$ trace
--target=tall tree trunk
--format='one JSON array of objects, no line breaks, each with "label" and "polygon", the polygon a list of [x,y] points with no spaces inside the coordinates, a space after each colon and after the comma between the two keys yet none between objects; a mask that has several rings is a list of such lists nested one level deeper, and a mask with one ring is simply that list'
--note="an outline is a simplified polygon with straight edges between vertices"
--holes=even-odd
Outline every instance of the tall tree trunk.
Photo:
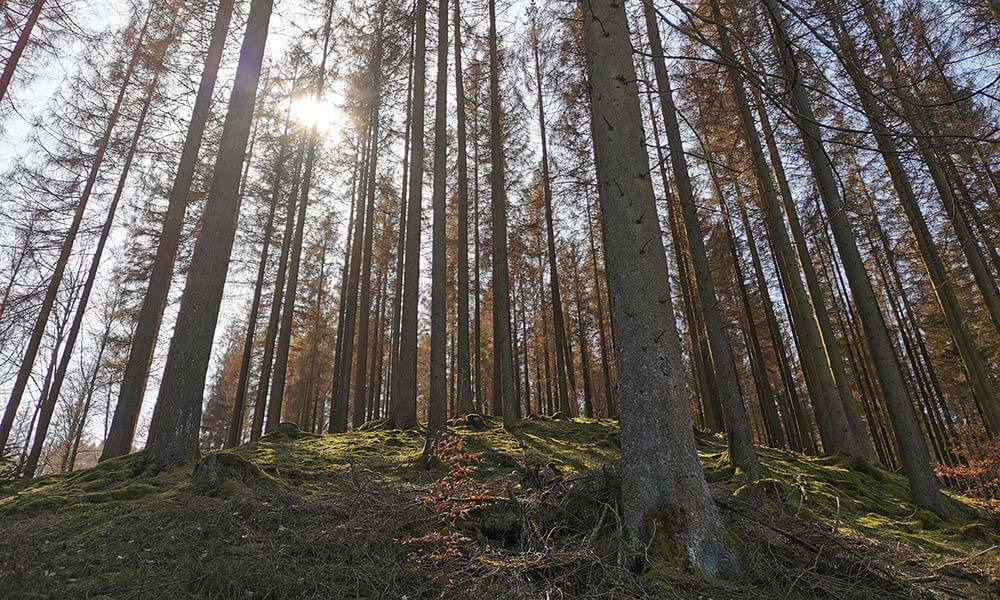
[{"label": "tall tree trunk", "polygon": [[251,425],[250,442],[258,440],[263,433],[267,413],[266,408],[274,360],[274,354],[281,318],[288,261],[295,230],[296,203],[301,179],[301,172],[305,151],[306,140],[299,140],[293,165],[291,190],[286,199],[286,210],[281,248],[277,264],[271,308],[264,340],[264,351],[259,376]]},{"label": "tall tree trunk", "polygon": [[420,247],[422,205],[426,70],[426,20],[427,0],[416,0],[416,29],[415,37],[413,113],[411,117],[411,133],[409,187],[407,202],[402,300],[401,308],[399,354],[389,422],[394,426],[407,428],[416,425],[417,363],[418,340],[417,335]]},{"label": "tall tree trunk", "polygon": [[494,347],[494,361],[498,364],[499,386],[493,386],[499,389],[505,429],[513,429],[518,409],[515,387],[512,350],[509,272],[507,244],[506,184],[502,124],[502,107],[500,102],[498,35],[496,21],[496,0],[488,0],[489,16],[490,98],[491,195],[493,227]]},{"label": "tall tree trunk", "polygon": [[657,515],[670,506],[686,515],[677,538],[691,562],[710,578],[727,572],[731,563],[723,544],[721,523],[698,460],[688,408],[679,396],[679,338],[666,334],[673,310],[667,310],[666,257],[658,222],[652,185],[648,174],[649,164],[624,3],[614,0],[583,0],[584,39],[591,100],[595,153],[603,211],[608,285],[621,391],[624,523],[633,544],[642,548],[657,524]]},{"label": "tall tree trunk", "polygon": [[457,358],[458,414],[468,414],[476,411],[473,403],[470,356],[469,255],[469,199],[468,160],[464,82],[464,73],[462,53],[461,11],[460,6],[462,0],[454,0],[454,48],[456,95],[456,129],[458,185],[457,194],[457,297]]},{"label": "tall tree trunk", "polygon": [[92,405],[97,379],[110,336],[112,322],[109,318],[102,333],[94,365],[87,383],[83,407],[75,430],[72,437],[72,445],[67,458],[66,471],[74,470],[87,419]]},{"label": "tall tree trunk", "polygon": [[447,147],[448,15],[448,0],[439,0],[438,19],[438,44],[433,172],[432,218],[432,285],[431,289],[430,376],[427,435],[424,453],[425,460],[430,458],[445,432],[447,424],[447,340],[447,225],[446,221]]},{"label": "tall tree trunk", "polygon": [[598,329],[601,352],[601,362],[603,377],[606,414],[607,418],[615,418],[618,414],[617,404],[612,379],[610,352],[606,332],[603,295],[600,285],[595,236],[590,202],[585,202],[588,231],[588,238],[591,261],[591,268],[597,306],[598,324]]},{"label": "tall tree trunk", "polygon": [[185,212],[206,124],[209,116],[219,68],[233,10],[234,0],[220,0],[195,101],[191,119],[181,152],[181,157],[169,196],[168,204],[146,291],[137,321],[112,421],[100,460],[121,456],[130,452],[159,330],[167,300],[181,235]]},{"label": "tall tree trunk", "polygon": [[553,323],[556,341],[555,365],[557,378],[557,390],[560,410],[567,414],[571,413],[568,380],[567,374],[572,368],[571,356],[566,353],[566,340],[567,330],[563,311],[557,264],[553,212],[553,201],[549,168],[549,162],[542,76],[539,52],[539,34],[536,14],[533,18],[531,34],[531,44],[534,63],[534,71],[541,149],[541,166],[543,197],[545,205],[545,220],[550,294],[552,299]]},{"label": "tall tree trunk", "polygon": [[728,340],[722,327],[723,321],[719,307],[693,192],[670,83],[665,64],[652,0],[644,0],[647,28],[654,54],[654,66],[662,114],[664,121],[674,178],[677,189],[699,297],[704,315],[725,423],[730,455],[734,465],[742,469],[750,481],[760,477],[760,466],[755,453],[749,421],[738,385],[736,370]]},{"label": "tall tree trunk", "polygon": [[[53,273],[48,282],[43,300],[19,367],[3,418],[0,422],[0,450],[6,447],[18,409],[34,367],[34,363],[53,307],[88,203],[106,154],[112,133],[117,123],[125,96],[139,61],[141,53],[133,51],[123,76],[117,96],[96,149],[87,178],[69,228],[65,234]],[[147,13],[144,23],[137,38],[136,49],[144,43],[151,14]]]},{"label": "tall tree trunk", "polygon": [[9,87],[20,59],[30,40],[31,35],[36,24],[40,16],[46,0],[35,0],[31,10],[25,23],[22,28],[14,47],[8,56],[2,75],[0,75],[0,102],[2,102],[7,93]]},{"label": "tall tree trunk", "polygon": [[251,6],[224,126],[211,187],[208,195],[201,233],[195,245],[189,276],[183,295],[159,393],[163,406],[152,445],[151,459],[159,465],[187,454],[197,453],[205,380],[239,214],[239,180],[250,131],[273,0],[253,0]]},{"label": "tall tree trunk", "polygon": [[765,0],[775,30],[780,57],[791,97],[794,121],[801,132],[810,166],[827,213],[834,237],[862,323],[892,423],[904,470],[910,482],[912,498],[916,504],[939,515],[947,513],[945,503],[929,461],[927,446],[916,419],[913,405],[881,311],[858,248],[856,237],[844,207],[823,138],[806,89],[802,82],[790,45],[782,10],[776,0]]},{"label": "tall tree trunk", "polygon": [[368,360],[369,324],[371,313],[371,285],[372,255],[375,213],[375,201],[377,190],[377,174],[381,111],[382,67],[383,42],[382,31],[386,6],[385,0],[379,2],[378,31],[376,38],[370,76],[373,82],[372,135],[372,147],[369,167],[367,192],[368,196],[367,217],[364,233],[363,255],[359,308],[358,331],[357,369],[355,383],[355,400],[352,418],[353,428],[359,428],[365,421],[364,410],[368,393],[366,368]]}]

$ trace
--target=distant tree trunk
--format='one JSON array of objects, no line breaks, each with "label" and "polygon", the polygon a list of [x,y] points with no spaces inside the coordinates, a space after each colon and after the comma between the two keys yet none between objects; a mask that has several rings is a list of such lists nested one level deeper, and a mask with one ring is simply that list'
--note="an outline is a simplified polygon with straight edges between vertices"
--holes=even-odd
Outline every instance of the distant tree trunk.
[{"label": "distant tree trunk", "polygon": [[333,417],[335,432],[347,432],[349,424],[352,376],[355,359],[354,353],[357,323],[359,286],[366,221],[370,222],[373,216],[368,212],[369,198],[367,194],[368,170],[374,151],[376,123],[370,119],[367,129],[364,156],[358,174],[360,182],[358,186],[355,219],[349,258],[350,267],[347,273],[347,282],[341,308],[343,312],[343,332],[341,336],[342,342],[336,394],[336,407]]},{"label": "distant tree trunk", "polygon": [[545,205],[545,219],[550,293],[552,300],[553,320],[556,342],[555,364],[559,405],[561,411],[569,415],[570,409],[568,371],[572,369],[571,357],[566,353],[566,342],[567,328],[563,311],[556,257],[555,235],[553,220],[553,201],[550,177],[545,108],[542,86],[542,77],[539,53],[538,24],[532,20],[531,42],[534,65],[534,71],[541,149],[541,164],[543,197]]},{"label": "distant tree trunk", "polygon": [[946,512],[945,503],[929,461],[927,446],[916,419],[914,410],[886,324],[859,251],[854,231],[846,213],[820,129],[806,89],[801,80],[789,42],[782,10],[775,0],[765,0],[776,34],[778,47],[792,102],[794,120],[802,135],[810,165],[824,205],[862,323],[892,423],[904,470],[910,482],[913,500],[919,506],[943,516]]},{"label": "distant tree trunk", "polygon": [[603,376],[606,414],[607,418],[615,418],[618,414],[617,405],[612,380],[611,363],[609,345],[605,331],[604,304],[599,278],[595,236],[590,203],[585,202],[588,231],[588,241],[590,246],[591,268],[594,288],[597,305],[598,329],[601,352],[601,364]]},{"label": "distant tree trunk", "polygon": [[[69,228],[65,234],[53,273],[48,282],[42,304],[31,332],[0,426],[0,450],[6,447],[18,409],[34,367],[34,362],[62,281],[84,214],[106,154],[112,133],[118,120],[123,102],[140,57],[140,52],[133,52],[121,81],[120,88],[91,162],[91,166]],[[137,39],[137,47],[144,42],[150,18],[148,12]]]},{"label": "distant tree trunk", "polygon": [[591,379],[589,351],[587,337],[587,326],[584,317],[583,299],[579,271],[575,271],[574,278],[576,313],[577,327],[580,349],[581,368],[583,384],[584,416],[591,419],[595,417]]},{"label": "distant tree trunk", "polygon": [[678,192],[683,220],[689,245],[696,284],[704,315],[726,428],[730,454],[734,464],[743,470],[751,481],[760,477],[760,467],[755,453],[749,422],[738,385],[735,365],[726,335],[722,328],[723,323],[695,202],[670,84],[662,54],[662,46],[651,0],[644,0],[648,32],[654,52],[654,66],[674,177]]},{"label": "distant tree trunk", "polygon": [[666,321],[674,317],[666,290],[666,257],[658,222],[647,153],[624,3],[614,0],[583,0],[584,38],[592,108],[595,152],[603,210],[608,284],[621,390],[624,524],[634,547],[643,548],[657,526],[657,515],[671,506],[685,515],[678,539],[690,561],[708,577],[717,577],[728,572],[730,561],[723,542],[721,523],[698,460],[688,408],[678,394],[680,340],[664,333],[670,330]]},{"label": "distant tree trunk", "polygon": [[517,417],[518,407],[515,391],[515,380],[512,351],[509,270],[507,251],[507,230],[505,164],[503,152],[502,109],[500,100],[498,36],[496,22],[496,0],[489,0],[490,113],[491,169],[491,198],[493,223],[494,351],[494,360],[498,365],[500,393],[504,427],[509,430],[513,427]]},{"label": "distant tree trunk", "polygon": [[379,2],[378,31],[376,38],[370,76],[373,82],[372,141],[367,187],[368,203],[366,212],[368,216],[364,232],[364,236],[358,327],[357,371],[355,381],[355,399],[351,425],[356,429],[365,422],[365,406],[368,393],[367,378],[369,331],[371,312],[371,280],[373,243],[375,212],[375,200],[377,192],[377,174],[381,111],[382,69],[383,40],[382,31],[386,7],[385,0]]},{"label": "distant tree trunk", "polygon": [[457,265],[457,356],[458,414],[468,414],[476,411],[473,401],[470,365],[469,252],[469,200],[468,157],[463,63],[460,0],[454,0],[454,42],[457,122],[456,129],[458,185],[457,192],[457,226],[458,230]]},{"label": "distant tree trunk", "polygon": [[416,30],[415,39],[413,112],[411,118],[411,138],[406,227],[400,331],[399,354],[389,422],[394,426],[406,428],[416,426],[417,364],[418,341],[417,335],[420,247],[422,205],[426,71],[426,20],[427,0],[416,0]]},{"label": "distant tree trunk", "polygon": [[302,164],[304,159],[306,140],[300,140],[293,163],[291,190],[286,200],[286,210],[280,255],[276,267],[273,296],[264,343],[264,352],[260,370],[251,425],[250,442],[258,440],[264,431],[268,394],[274,362],[274,354],[281,318],[288,261],[294,236],[295,226],[296,205],[301,177]]},{"label": "distant tree trunk", "polygon": [[195,245],[189,275],[181,303],[159,393],[163,406],[152,445],[151,459],[158,464],[163,464],[187,454],[197,453],[205,380],[239,213],[239,186],[242,166],[251,127],[257,89],[272,8],[273,0],[252,0],[246,30],[227,112],[212,182],[206,204],[201,233]]},{"label": "distant tree trunk", "polygon": [[114,414],[100,461],[130,453],[157,338],[167,300],[181,235],[188,197],[193,180],[204,131],[210,112],[218,71],[232,16],[234,0],[220,0],[209,44],[191,119],[181,152],[181,158],[170,193],[166,212],[144,299],[136,324]]},{"label": "distant tree trunk", "polygon": [[247,391],[261,297],[265,280],[270,247],[273,236],[274,223],[284,168],[287,157],[288,135],[288,121],[286,116],[285,130],[281,138],[279,150],[271,186],[271,195],[261,254],[244,344],[235,400],[228,431],[225,448],[237,447],[241,441],[244,423],[245,403]]},{"label": "distant tree trunk", "polygon": [[[313,174],[319,142],[318,126],[314,123],[309,133],[308,144],[297,207],[298,212],[291,252],[281,325],[277,341],[277,347],[270,403],[269,402],[265,431],[270,432],[277,426],[281,418],[288,359],[294,318],[304,233],[304,229]],[[333,0],[328,0],[328,10],[324,25],[322,56],[315,91],[315,100],[317,105],[321,107],[325,84],[333,4]]]},{"label": "distant tree trunk", "polygon": [[83,407],[75,430],[72,437],[72,445],[67,458],[66,471],[74,471],[80,446],[86,425],[86,421],[92,405],[97,379],[110,336],[112,320],[108,319],[102,334],[94,364],[87,383]]},{"label": "distant tree trunk", "polygon": [[[404,123],[404,138],[400,206],[398,225],[398,231],[392,311],[392,323],[390,337],[388,377],[388,389],[389,411],[393,410],[392,404],[398,380],[398,367],[401,315],[402,287],[404,276],[405,237],[407,225],[407,206],[409,155],[412,129],[413,101],[414,54],[415,32],[412,21],[410,27],[410,62],[408,72],[406,115]],[[387,413],[387,418],[391,418],[391,414]]]},{"label": "distant tree trunk", "polygon": [[427,435],[424,453],[425,460],[430,458],[445,432],[447,424],[447,388],[447,235],[447,146],[448,20],[448,0],[439,0],[438,19],[438,44],[433,175],[432,216],[432,285],[431,289],[430,376]]},{"label": "distant tree trunk", "polygon": [[8,57],[2,75],[0,75],[0,103],[5,98],[9,87],[20,59],[29,42],[33,30],[39,18],[46,0],[36,0],[33,4],[27,20],[23,26],[15,45]]}]

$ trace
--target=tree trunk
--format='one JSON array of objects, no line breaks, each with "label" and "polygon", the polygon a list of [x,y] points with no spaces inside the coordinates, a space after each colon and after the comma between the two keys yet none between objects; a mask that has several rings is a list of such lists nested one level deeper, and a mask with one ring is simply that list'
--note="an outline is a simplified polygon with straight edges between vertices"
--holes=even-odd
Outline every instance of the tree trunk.
[{"label": "tree trunk", "polygon": [[499,389],[503,416],[504,429],[511,430],[516,422],[518,407],[515,392],[511,334],[510,293],[507,248],[507,228],[505,163],[503,153],[502,108],[500,100],[498,36],[496,22],[496,0],[489,0],[490,114],[491,170],[491,196],[493,227],[494,341],[494,361],[498,364],[499,381],[494,387]]},{"label": "tree trunk", "polygon": [[469,202],[468,159],[462,42],[460,0],[454,0],[454,41],[456,96],[456,129],[458,186],[457,193],[457,297],[457,356],[458,414],[467,414],[475,412],[472,392],[470,354],[469,254]]},{"label": "tree trunk", "polygon": [[644,0],[647,28],[654,54],[654,66],[674,177],[677,188],[698,293],[704,315],[726,428],[729,450],[733,464],[742,469],[750,481],[760,477],[760,467],[754,450],[749,421],[738,385],[735,365],[726,335],[722,327],[723,323],[695,202],[670,83],[662,55],[662,46],[651,0]]},{"label": "tree trunk", "polygon": [[201,233],[195,245],[189,276],[183,295],[159,393],[163,408],[152,447],[151,459],[159,465],[188,454],[197,453],[205,380],[239,214],[239,186],[242,166],[249,136],[273,0],[253,0],[224,126],[211,187],[208,195]]},{"label": "tree trunk", "polygon": [[416,28],[415,39],[413,112],[411,118],[411,141],[406,223],[402,299],[400,325],[399,355],[389,422],[396,427],[410,428],[416,425],[417,363],[418,340],[417,335],[420,247],[422,205],[426,71],[426,20],[427,0],[416,0]]},{"label": "tree trunk", "polygon": [[17,66],[22,55],[29,42],[33,30],[39,18],[46,0],[36,0],[33,4],[27,20],[23,26],[15,45],[8,57],[2,75],[0,75],[0,102],[2,102],[6,95]]},{"label": "tree trunk", "polygon": [[692,564],[709,578],[725,574],[732,563],[723,544],[721,522],[699,464],[688,408],[679,396],[679,339],[666,334],[673,310],[667,310],[666,259],[650,177],[639,101],[624,3],[614,0],[583,0],[584,39],[590,87],[595,153],[603,211],[608,285],[621,391],[621,420],[624,473],[623,477],[624,525],[635,548],[643,548],[663,511],[674,509],[685,515],[678,538]]}]

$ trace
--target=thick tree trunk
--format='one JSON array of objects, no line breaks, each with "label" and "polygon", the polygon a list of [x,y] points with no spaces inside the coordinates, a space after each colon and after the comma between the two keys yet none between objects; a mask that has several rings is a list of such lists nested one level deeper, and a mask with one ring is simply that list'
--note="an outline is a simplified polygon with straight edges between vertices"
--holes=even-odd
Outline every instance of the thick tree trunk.
[{"label": "thick tree trunk", "polygon": [[130,453],[158,334],[167,300],[180,240],[188,197],[193,181],[204,131],[209,115],[219,67],[232,16],[234,0],[220,0],[190,122],[181,153],[181,158],[170,193],[166,212],[146,291],[137,321],[114,415],[102,453],[101,460]]},{"label": "thick tree trunk", "polygon": [[160,465],[187,454],[197,453],[205,381],[239,214],[239,180],[251,127],[257,89],[272,8],[273,0],[252,0],[246,30],[227,112],[211,187],[208,195],[201,233],[195,245],[189,276],[183,295],[159,393],[163,408],[152,447],[151,459]]},{"label": "thick tree trunk", "polygon": [[648,159],[624,4],[616,0],[583,0],[584,38],[590,87],[595,152],[603,211],[608,285],[621,391],[621,416],[624,475],[623,485],[624,523],[633,544],[642,548],[663,511],[679,511],[685,516],[678,539],[692,563],[710,578],[726,573],[731,563],[722,540],[721,522],[698,462],[688,408],[679,396],[679,339],[668,334],[667,320],[674,318],[665,284],[666,260],[648,168]]}]

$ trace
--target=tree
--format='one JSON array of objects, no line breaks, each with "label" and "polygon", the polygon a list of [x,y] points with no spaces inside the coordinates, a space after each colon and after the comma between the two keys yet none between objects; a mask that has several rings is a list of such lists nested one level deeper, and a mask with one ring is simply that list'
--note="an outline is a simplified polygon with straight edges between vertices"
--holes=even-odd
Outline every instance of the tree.
[{"label": "tree", "polygon": [[647,174],[648,159],[624,4],[615,0],[583,0],[584,36],[593,120],[594,147],[604,221],[608,287],[621,394],[624,524],[633,544],[640,548],[655,528],[658,516],[676,511],[685,515],[679,537],[689,558],[708,577],[720,576],[732,568],[722,538],[721,523],[698,460],[688,411],[678,394],[680,340],[667,334],[667,319],[674,319],[666,290],[666,257],[656,213],[652,184]]}]

